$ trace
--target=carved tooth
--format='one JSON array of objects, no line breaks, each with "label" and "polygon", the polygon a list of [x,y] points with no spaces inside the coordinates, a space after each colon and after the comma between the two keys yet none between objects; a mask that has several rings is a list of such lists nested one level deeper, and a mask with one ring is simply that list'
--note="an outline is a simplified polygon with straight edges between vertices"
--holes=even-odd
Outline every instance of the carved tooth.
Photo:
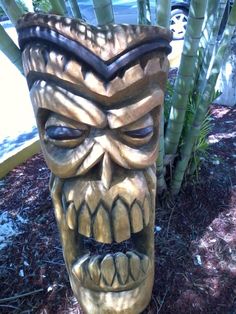
[{"label": "carved tooth", "polygon": [[119,275],[119,280],[121,284],[125,284],[127,282],[128,276],[128,259],[126,255],[122,253],[117,253],[115,257],[115,262],[117,271]]},{"label": "carved tooth", "polygon": [[151,59],[147,62],[144,72],[147,76],[155,75],[157,73],[161,71],[160,59],[158,58],[155,58]]},{"label": "carved tooth", "polygon": [[76,228],[77,224],[76,220],[77,220],[76,214],[76,210],[74,204],[75,203],[70,203],[67,209],[66,216],[67,225],[68,225],[71,230],[77,229]]},{"label": "carved tooth", "polygon": [[143,255],[141,259],[141,266],[144,273],[148,273],[147,272],[149,265],[149,258],[145,255]]},{"label": "carved tooth", "polygon": [[101,272],[104,279],[107,284],[107,285],[111,286],[112,284],[115,273],[115,267],[112,255],[111,254],[107,254],[104,258],[101,263]]},{"label": "carved tooth", "polygon": [[134,281],[137,281],[139,279],[141,267],[140,259],[135,253],[131,252],[127,252],[127,256],[129,257],[129,262],[131,275]]},{"label": "carved tooth", "polygon": [[94,283],[98,285],[100,280],[100,277],[101,273],[99,264],[101,257],[102,256],[98,255],[90,259],[90,261],[88,267],[89,273],[91,278]]},{"label": "carved tooth", "polygon": [[131,222],[132,232],[135,233],[141,231],[143,228],[143,215],[140,207],[136,201],[132,206],[130,216],[131,214]]},{"label": "carved tooth", "polygon": [[112,212],[113,229],[114,233],[114,238],[117,243],[121,242],[130,238],[130,224],[128,214],[126,207],[120,199],[119,198],[116,202]]},{"label": "carved tooth", "polygon": [[107,213],[102,204],[100,204],[94,220],[93,227],[93,234],[96,241],[104,243],[112,243],[112,239],[110,225],[110,221],[108,213]]},{"label": "carved tooth", "polygon": [[85,262],[91,257],[89,256],[91,255],[87,254],[81,258],[73,265],[72,270],[72,271],[77,277],[81,282],[83,282],[85,278]]},{"label": "carved tooth", "polygon": [[146,198],[148,197],[145,197],[144,204],[143,203],[144,217],[144,222],[145,226],[148,225],[149,221],[150,213],[150,203],[148,199]]},{"label": "carved tooth", "polygon": [[136,64],[136,65],[127,70],[126,71],[124,75],[123,80],[127,86],[128,86],[137,81],[143,78],[144,74],[142,69],[140,65],[138,64]]},{"label": "carved tooth", "polygon": [[117,274],[116,274],[113,281],[112,286],[112,288],[116,289],[120,287],[120,282],[118,281]]},{"label": "carved tooth", "polygon": [[83,235],[89,237],[91,236],[91,218],[87,204],[85,204],[87,203],[83,204],[80,210],[80,212],[78,218],[78,232]]}]

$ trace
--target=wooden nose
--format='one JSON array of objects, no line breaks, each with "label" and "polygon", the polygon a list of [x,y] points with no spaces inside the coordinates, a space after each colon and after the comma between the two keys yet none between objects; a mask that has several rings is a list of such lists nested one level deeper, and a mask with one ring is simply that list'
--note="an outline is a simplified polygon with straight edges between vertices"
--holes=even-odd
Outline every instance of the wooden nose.
[{"label": "wooden nose", "polygon": [[110,188],[112,180],[112,160],[110,158],[108,153],[106,152],[104,155],[102,162],[101,169],[101,181],[102,181],[105,188],[108,189]]}]

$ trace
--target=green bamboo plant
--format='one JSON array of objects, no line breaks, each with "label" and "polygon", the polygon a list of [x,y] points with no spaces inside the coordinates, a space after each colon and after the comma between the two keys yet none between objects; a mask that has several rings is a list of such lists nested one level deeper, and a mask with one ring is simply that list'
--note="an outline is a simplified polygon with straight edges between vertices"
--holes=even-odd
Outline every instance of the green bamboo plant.
[{"label": "green bamboo plant", "polygon": [[[165,170],[164,163],[165,155],[164,134],[165,118],[164,113],[164,109],[162,109],[159,136],[159,152],[157,162],[157,168],[156,172],[157,180],[158,194],[162,194],[165,189],[167,188],[165,178]],[[171,2],[170,0],[161,0],[156,2],[156,14],[157,24],[162,27],[169,28],[170,24]]]},{"label": "green bamboo plant", "polygon": [[184,139],[184,143],[181,149],[180,154],[180,158],[177,163],[174,174],[173,179],[171,183],[171,190],[173,194],[177,194],[179,191],[183,180],[184,174],[188,164],[191,157],[193,147],[196,140],[199,134],[201,128],[202,122],[210,104],[214,94],[215,90],[214,88],[222,66],[224,59],[225,54],[230,41],[235,30],[236,20],[236,2],[234,2],[233,6],[230,13],[227,24],[222,37],[221,41],[214,58],[212,67],[210,73],[208,72],[205,79],[206,83],[202,92],[198,97],[197,102],[197,108],[193,122],[186,135]]},{"label": "green bamboo plant", "polygon": [[52,8],[51,13],[57,14],[60,15],[67,15],[68,12],[67,12],[64,1],[62,0],[49,0],[50,3]]},{"label": "green bamboo plant", "polygon": [[[161,116],[160,131],[159,156],[157,162],[157,180],[158,192],[162,192],[169,188],[173,194],[177,194],[186,175],[195,171],[198,163],[207,146],[206,138],[209,131],[209,121],[207,113],[210,103],[219,95],[215,89],[215,85],[236,24],[236,2],[234,2],[221,40],[218,44],[219,29],[228,0],[191,0],[188,22],[180,65],[174,85],[167,83],[167,94],[165,98],[165,106]],[[20,51],[2,27],[0,25],[0,49],[17,67],[22,72],[21,55]],[[99,26],[114,22],[112,0],[93,0],[93,5]],[[157,25],[168,28],[170,22],[171,0],[155,0]],[[15,0],[0,0],[0,4],[14,25],[18,19],[24,13]],[[154,23],[151,19],[150,0],[137,0],[138,23],[149,25]],[[44,7],[50,12],[61,15],[70,15],[63,0],[44,0],[49,4]],[[80,8],[76,0],[68,0],[74,18],[82,19]],[[166,173],[174,173],[170,178],[166,178]]]},{"label": "green bamboo plant", "polygon": [[172,106],[168,123],[165,139],[165,144],[166,154],[171,155],[175,155],[177,151],[179,142],[183,128],[184,124],[185,114],[188,102],[189,96],[190,91],[192,86],[192,76],[197,58],[197,53],[199,45],[199,41],[202,29],[206,7],[206,1],[198,0],[192,0],[190,6],[187,28],[185,36],[183,50],[179,69],[177,78],[175,82],[174,91],[172,102]]},{"label": "green bamboo plant", "polygon": [[138,16],[138,24],[149,25],[151,25],[151,17],[150,4],[149,0],[137,0]]},{"label": "green bamboo plant", "polygon": [[0,5],[8,17],[11,21],[13,25],[15,25],[17,21],[24,13],[23,9],[19,6],[17,5],[16,1],[12,0],[0,0]]},{"label": "green bamboo plant", "polygon": [[[201,93],[204,87],[204,84],[207,73],[209,71],[212,58],[212,56],[215,52],[216,47],[217,37],[219,33],[221,22],[228,1],[226,0],[220,1],[215,4],[215,1],[212,0],[213,4],[212,6],[216,5],[216,12],[213,9],[212,16],[212,21],[210,24],[210,31],[208,28],[208,38],[207,45],[205,48],[204,55],[204,57],[202,52],[201,56],[201,60],[199,60],[199,75],[195,84],[197,88],[197,91]],[[216,16],[215,15],[214,13],[216,13]],[[210,20],[209,18],[208,21]]]},{"label": "green bamboo plant", "polygon": [[23,75],[23,68],[21,58],[21,53],[19,49],[12,40],[4,29],[2,25],[0,25],[0,49],[9,59],[18,69]]},{"label": "green bamboo plant", "polygon": [[112,4],[112,0],[93,0],[93,3],[96,16],[98,23],[99,26],[106,25],[104,24],[114,23],[114,17]]},{"label": "green bamboo plant", "polygon": [[78,4],[76,0],[69,0],[69,1],[73,15],[74,18],[82,19],[82,17],[80,9]]}]

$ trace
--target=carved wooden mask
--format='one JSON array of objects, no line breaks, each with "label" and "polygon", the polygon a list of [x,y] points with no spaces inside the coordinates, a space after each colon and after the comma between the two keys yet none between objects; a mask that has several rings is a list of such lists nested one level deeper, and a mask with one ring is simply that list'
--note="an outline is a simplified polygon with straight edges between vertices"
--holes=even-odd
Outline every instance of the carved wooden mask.
[{"label": "carved wooden mask", "polygon": [[64,257],[73,291],[86,313],[139,313],[150,303],[154,274],[154,218],[156,186],[155,163],[157,156],[159,120],[164,97],[164,90],[168,69],[168,61],[166,56],[170,51],[169,42],[171,38],[169,31],[157,27],[122,25],[109,25],[103,28],[90,26],[80,21],[53,15],[31,14],[24,16],[18,23],[19,42],[23,52],[23,63],[38,126],[42,149],[46,161],[52,173],[50,188],[63,248]]}]

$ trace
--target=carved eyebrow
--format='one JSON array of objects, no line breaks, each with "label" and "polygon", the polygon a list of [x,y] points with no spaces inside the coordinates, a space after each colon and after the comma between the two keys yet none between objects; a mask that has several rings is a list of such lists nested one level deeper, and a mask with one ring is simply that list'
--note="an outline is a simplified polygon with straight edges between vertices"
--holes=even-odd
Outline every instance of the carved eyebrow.
[{"label": "carved eyebrow", "polygon": [[90,50],[84,46],[79,42],[69,39],[61,34],[46,27],[33,26],[25,28],[18,30],[18,35],[19,43],[22,50],[29,41],[36,40],[45,40],[46,42],[55,44],[62,49],[67,52],[71,53],[84,62],[89,64],[94,71],[100,75],[106,80],[109,80],[115,76],[119,70],[123,68],[129,64],[143,55],[152,51],[161,50],[168,54],[172,51],[167,39],[162,38],[158,38],[154,41],[153,39],[149,42],[140,43],[138,46],[130,47],[130,49],[124,51],[111,60],[105,62],[99,57]]},{"label": "carved eyebrow", "polygon": [[158,90],[154,92],[153,91],[152,95],[148,96],[141,100],[128,106],[118,109],[108,110],[107,118],[110,128],[113,129],[128,125],[129,124],[139,119],[156,107],[162,104],[164,100],[164,94],[162,90]]},{"label": "carved eyebrow", "polygon": [[80,96],[74,94],[68,91],[63,88],[59,87],[54,84],[43,81],[36,81],[32,87],[30,93],[31,99],[33,104],[36,109],[39,107],[52,111],[69,118],[74,117],[72,118],[76,120],[85,124],[99,128],[104,128],[107,124],[107,119],[105,114],[100,110],[90,101]]}]

